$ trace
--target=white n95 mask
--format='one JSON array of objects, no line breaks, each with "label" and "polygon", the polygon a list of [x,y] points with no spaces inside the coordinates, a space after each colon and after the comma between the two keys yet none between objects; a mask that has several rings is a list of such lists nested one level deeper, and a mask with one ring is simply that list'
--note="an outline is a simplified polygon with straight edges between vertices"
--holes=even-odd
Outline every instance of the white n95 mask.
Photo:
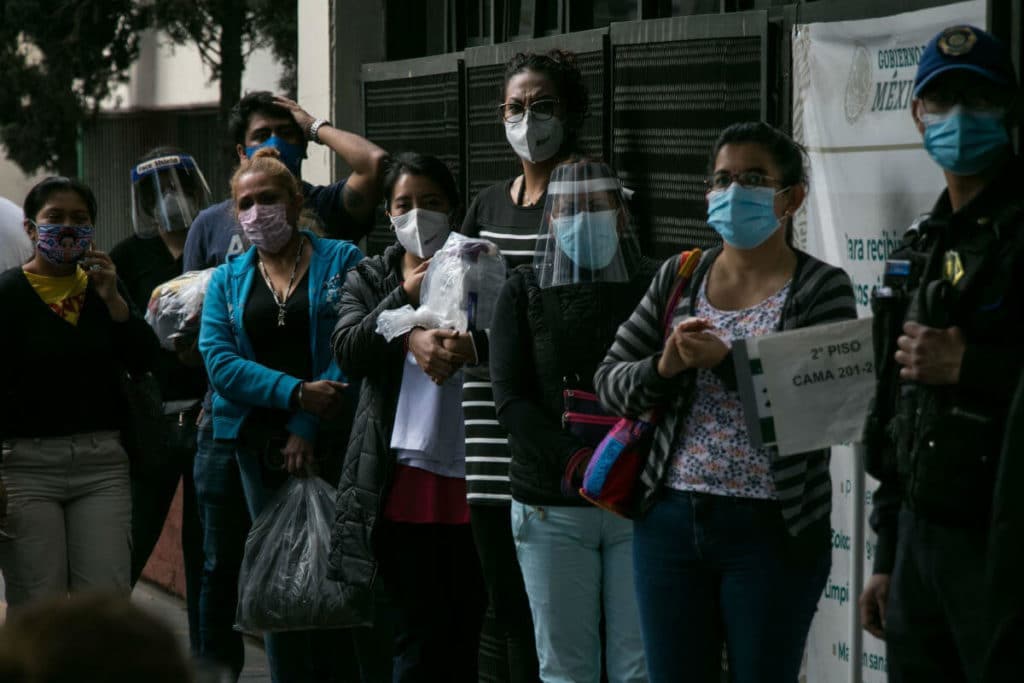
[{"label": "white n95 mask", "polygon": [[430,258],[445,242],[450,231],[449,216],[445,213],[424,209],[414,209],[403,214],[391,217],[391,222],[399,242],[407,251],[421,258]]},{"label": "white n95 mask", "polygon": [[522,120],[514,123],[506,121],[505,125],[506,137],[513,150],[520,158],[533,163],[539,163],[549,160],[557,154],[562,145],[564,134],[563,124],[556,116],[546,120],[536,120],[531,117],[531,112],[527,111]]}]

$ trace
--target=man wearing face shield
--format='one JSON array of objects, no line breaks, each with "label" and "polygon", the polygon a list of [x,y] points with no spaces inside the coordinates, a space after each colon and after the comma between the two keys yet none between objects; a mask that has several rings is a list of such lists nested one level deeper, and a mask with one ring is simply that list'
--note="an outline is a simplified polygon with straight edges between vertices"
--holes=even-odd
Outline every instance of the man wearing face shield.
[{"label": "man wearing face shield", "polygon": [[[133,468],[131,481],[133,505],[131,582],[137,581],[160,535],[179,482],[183,488],[183,506],[181,528],[191,649],[196,654],[198,643],[198,602],[202,557],[201,534],[192,473],[196,444],[195,423],[206,388],[205,373],[201,367],[185,364],[177,353],[161,348],[156,375],[160,385],[165,417],[165,441],[168,447],[166,463],[159,467]],[[189,227],[197,214],[210,203],[210,192],[202,172],[192,156],[172,147],[158,147],[144,154],[131,169],[133,235],[115,246],[110,255],[124,284],[137,308],[145,310],[154,289],[183,273],[183,251]]]},{"label": "man wearing face shield", "polygon": [[[641,256],[617,178],[606,164],[584,160],[556,166],[551,176],[533,264],[517,267],[501,291],[490,334],[490,367],[497,417],[510,436],[511,527],[533,618],[541,679],[547,681],[586,681],[601,678],[600,661],[606,662],[608,680],[614,683],[647,681],[633,581],[632,522],[592,505],[577,494],[590,455],[616,418],[604,413],[594,396],[593,375],[615,336],[650,284],[656,265]],[[601,613],[604,617],[606,651],[601,656]]]},{"label": "man wearing face shield", "polygon": [[996,38],[973,26],[953,26],[933,38],[922,53],[914,85],[912,114],[929,156],[943,171],[947,185],[928,217],[905,235],[903,245],[886,261],[884,281],[872,295],[878,385],[866,432],[867,470],[882,482],[875,496],[871,523],[879,535],[873,573],[859,602],[866,630],[886,639],[890,681],[977,681],[991,636],[984,599],[986,544],[992,512],[991,504],[1009,406],[1024,362],[1024,217],[1020,180],[1024,170],[1012,151],[1009,133],[1019,101],[1019,90],[1009,51]]}]

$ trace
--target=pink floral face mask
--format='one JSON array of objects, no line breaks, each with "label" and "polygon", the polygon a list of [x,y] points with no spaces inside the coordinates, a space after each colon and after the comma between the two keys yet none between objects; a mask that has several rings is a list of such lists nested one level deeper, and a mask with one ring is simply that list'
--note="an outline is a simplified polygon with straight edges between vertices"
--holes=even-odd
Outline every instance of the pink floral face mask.
[{"label": "pink floral face mask", "polygon": [[243,211],[239,212],[238,219],[244,234],[251,243],[262,251],[276,254],[287,244],[293,233],[293,229],[287,219],[287,207],[286,203],[264,204],[255,204]]}]

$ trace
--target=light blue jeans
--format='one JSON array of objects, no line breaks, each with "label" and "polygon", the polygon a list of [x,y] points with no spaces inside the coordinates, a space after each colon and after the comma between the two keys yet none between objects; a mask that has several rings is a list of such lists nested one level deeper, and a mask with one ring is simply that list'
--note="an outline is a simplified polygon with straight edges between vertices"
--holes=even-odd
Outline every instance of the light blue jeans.
[{"label": "light blue jeans", "polygon": [[604,612],[606,653],[609,683],[645,683],[647,679],[637,603],[633,587],[632,522],[594,507],[539,507],[512,502],[512,530],[533,617],[541,678],[546,683],[599,683],[601,676],[601,617]]}]

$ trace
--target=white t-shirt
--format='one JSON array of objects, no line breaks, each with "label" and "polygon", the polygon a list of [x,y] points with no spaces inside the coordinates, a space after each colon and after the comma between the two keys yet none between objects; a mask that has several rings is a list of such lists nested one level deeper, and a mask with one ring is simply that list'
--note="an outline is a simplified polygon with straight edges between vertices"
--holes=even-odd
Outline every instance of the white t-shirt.
[{"label": "white t-shirt", "polygon": [[34,250],[32,243],[24,229],[22,209],[12,202],[0,196],[0,272],[22,265],[32,257]]}]

